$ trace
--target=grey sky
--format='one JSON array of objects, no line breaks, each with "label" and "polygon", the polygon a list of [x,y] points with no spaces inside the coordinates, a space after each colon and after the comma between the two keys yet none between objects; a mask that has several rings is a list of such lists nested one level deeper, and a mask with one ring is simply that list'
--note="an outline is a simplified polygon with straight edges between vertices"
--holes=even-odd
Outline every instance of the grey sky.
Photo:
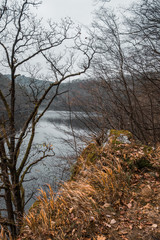
[{"label": "grey sky", "polygon": [[[51,17],[54,21],[58,21],[62,18],[67,17],[71,17],[72,20],[76,22],[88,25],[91,23],[92,19],[92,14],[94,10],[98,7],[95,3],[94,0],[43,0],[43,2],[41,6],[38,11],[40,15],[46,19]],[[128,7],[131,2],[132,4],[133,0],[112,0],[108,3],[104,3],[109,7],[114,7],[118,8],[120,6],[124,7]]]},{"label": "grey sky", "polygon": [[[72,20],[76,23],[87,25],[91,24],[93,16],[93,12],[97,9],[99,5],[96,5],[95,2],[97,0],[42,0],[42,5],[36,10],[35,11],[38,16],[38,17],[42,17],[46,20],[49,18],[56,22],[60,21],[60,19],[67,17],[71,17]],[[132,0],[110,0],[110,2],[106,2],[105,5],[107,7],[117,8],[122,7],[127,7],[134,1]],[[43,65],[42,72],[47,72],[43,70],[46,69],[44,62],[44,61],[41,60],[41,56],[37,56],[33,61],[33,63],[39,62],[39,63]],[[7,73],[7,69],[3,70]],[[23,73],[26,74],[28,73]]]},{"label": "grey sky", "polygon": [[[94,3],[99,0],[43,0],[42,3],[37,12],[38,16],[42,17],[46,20],[49,18],[56,22],[60,21],[62,18],[69,17],[76,23],[77,23],[90,26],[89,25],[91,24],[93,18],[93,14],[92,13],[101,5]],[[135,0],[110,0],[110,2],[106,2],[105,5],[106,7],[117,8],[117,12],[118,12],[118,8],[123,7],[127,7]],[[44,69],[43,67],[43,71],[44,73]],[[103,0],[104,3],[105,0]],[[103,4],[102,1],[101,4]],[[39,56],[38,59],[40,59]]]},{"label": "grey sky", "polygon": [[[94,2],[98,0],[42,0],[42,4],[38,9],[36,13],[37,13],[39,17],[42,17],[46,20],[50,18],[54,21],[57,22],[61,20],[62,18],[69,17],[76,23],[87,25],[89,26],[90,25],[92,21],[93,15],[92,13],[101,5]],[[132,0],[110,0],[110,2],[106,2],[105,5],[107,7],[117,8],[122,7],[127,7],[134,1]],[[46,72],[48,71],[45,66],[45,62],[43,60],[43,64],[42,63],[41,56],[39,56],[34,59],[35,63],[37,61],[41,64],[43,65],[42,71],[42,72]]]}]

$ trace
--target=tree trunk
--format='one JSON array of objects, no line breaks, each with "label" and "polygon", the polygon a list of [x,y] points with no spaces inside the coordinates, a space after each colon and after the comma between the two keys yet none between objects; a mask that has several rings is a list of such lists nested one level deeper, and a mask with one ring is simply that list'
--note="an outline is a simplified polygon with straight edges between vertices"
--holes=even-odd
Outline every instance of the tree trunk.
[{"label": "tree trunk", "polygon": [[12,203],[11,190],[9,178],[7,166],[6,162],[7,162],[3,153],[5,153],[4,144],[3,145],[3,140],[1,137],[0,142],[0,153],[1,163],[2,179],[4,186],[5,196],[4,194],[5,199],[7,212],[9,225],[11,229],[12,236],[14,236],[16,235],[16,231],[14,215],[13,207]]}]

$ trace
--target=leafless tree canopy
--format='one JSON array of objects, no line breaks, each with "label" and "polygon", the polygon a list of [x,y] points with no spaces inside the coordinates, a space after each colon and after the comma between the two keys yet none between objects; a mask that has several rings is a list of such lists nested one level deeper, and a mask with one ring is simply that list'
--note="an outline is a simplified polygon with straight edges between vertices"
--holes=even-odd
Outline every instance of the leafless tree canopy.
[{"label": "leafless tree canopy", "polygon": [[[91,38],[83,40],[81,38],[81,29],[74,26],[73,22],[69,19],[62,20],[59,24],[49,21],[47,26],[42,26],[42,20],[40,20],[31,12],[32,8],[38,8],[40,1],[34,0],[9,0],[11,1],[3,0],[0,5],[0,49],[1,53],[0,60],[0,67],[2,72],[4,68],[9,72],[11,77],[9,90],[7,94],[0,89],[0,99],[5,113],[5,117],[1,119],[0,126],[0,191],[1,193],[0,198],[4,198],[5,202],[5,208],[0,210],[7,213],[0,215],[0,224],[9,225],[13,236],[19,233],[25,205],[25,190],[23,187],[23,182],[27,173],[39,162],[44,160],[48,156],[54,155],[54,150],[47,145],[44,148],[39,150],[40,155],[35,160],[29,161],[29,155],[32,150],[32,146],[35,134],[35,128],[37,123],[45,113],[58,94],[62,94],[59,90],[60,83],[68,79],[86,72],[89,67],[94,54],[93,41]],[[29,64],[32,65],[31,60],[40,54],[48,65],[50,76],[46,86],[40,94],[35,94],[28,95],[28,99],[32,99],[32,106],[21,127],[20,131],[16,133],[16,117],[18,92],[15,81],[21,70]],[[27,135],[27,146],[23,154],[20,154],[23,142]],[[41,113],[37,113],[42,104],[45,99],[45,107]],[[64,52],[57,55],[57,50],[61,45]],[[49,99],[47,96],[53,88],[55,93]],[[69,46],[66,50],[64,42]]]},{"label": "leafless tree canopy", "polygon": [[86,111],[90,116],[93,126],[93,119],[92,115],[94,111],[98,117],[95,121],[95,126],[93,130],[97,128],[97,131],[106,132],[108,128],[127,129],[131,131],[135,137],[145,143],[156,144],[160,139],[160,105],[159,98],[160,76],[160,35],[160,4],[158,0],[144,0],[135,4],[128,10],[123,11],[123,17],[108,9],[107,5],[101,6],[95,15],[95,20],[93,23],[92,34],[95,38],[96,52],[92,66],[92,72],[90,77],[92,83],[88,89],[90,95],[92,95],[92,101],[87,101],[89,105]]}]

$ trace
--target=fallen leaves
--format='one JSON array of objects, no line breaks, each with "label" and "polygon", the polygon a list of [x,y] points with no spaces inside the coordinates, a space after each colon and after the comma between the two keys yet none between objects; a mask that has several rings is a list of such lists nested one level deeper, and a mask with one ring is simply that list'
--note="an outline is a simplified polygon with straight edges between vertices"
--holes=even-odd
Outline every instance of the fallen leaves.
[{"label": "fallen leaves", "polygon": [[153,228],[157,228],[159,226],[156,224],[152,224],[151,228],[152,227]]},{"label": "fallen leaves", "polygon": [[116,222],[115,218],[114,220],[113,218],[110,222],[111,225],[115,224]]},{"label": "fallen leaves", "polygon": [[128,203],[127,206],[129,209],[132,207],[132,203]]},{"label": "fallen leaves", "polygon": [[97,239],[98,240],[106,240],[106,237],[102,236],[98,236]]},{"label": "fallen leaves", "polygon": [[103,205],[103,208],[109,208],[111,205],[112,204],[106,203]]},{"label": "fallen leaves", "polygon": [[127,235],[129,233],[127,231],[123,230],[121,230],[121,232],[120,230],[118,234],[121,235]]},{"label": "fallen leaves", "polygon": [[142,198],[143,197],[151,197],[153,193],[152,189],[150,185],[147,185],[143,187],[141,191]]},{"label": "fallen leaves", "polygon": [[103,223],[104,226],[110,228],[111,228],[111,225],[107,223]]}]

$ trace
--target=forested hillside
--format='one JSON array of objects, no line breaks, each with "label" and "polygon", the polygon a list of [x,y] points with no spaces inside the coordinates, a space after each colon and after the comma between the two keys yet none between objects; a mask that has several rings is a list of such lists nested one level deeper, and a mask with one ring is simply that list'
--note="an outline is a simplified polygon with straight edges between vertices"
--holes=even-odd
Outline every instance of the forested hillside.
[{"label": "forested hillside", "polygon": [[[15,114],[16,124],[16,128],[19,129],[23,124],[27,116],[33,107],[33,103],[30,101],[30,97],[28,93],[27,94],[26,89],[18,84],[15,85],[16,93],[16,100],[15,98],[16,103]],[[10,79],[0,73],[0,89],[3,94],[4,95],[7,102],[9,105],[10,99],[10,93],[11,83]],[[8,123],[8,119],[6,109],[2,98],[0,98],[0,115],[1,123],[9,124]]]},{"label": "forested hillside", "polygon": [[[91,89],[90,87],[92,84],[92,89],[97,87],[96,83],[95,85],[95,80],[88,79],[82,80],[84,79],[75,79],[75,80],[62,83],[59,88],[59,90],[60,96],[56,97],[54,102],[51,104],[50,109],[57,110],[62,110],[67,111],[69,110],[82,111],[86,110],[89,106],[90,105],[84,105],[83,101],[80,100],[84,99],[88,99],[91,103],[93,97],[91,93]],[[29,95],[33,102],[34,101],[36,97],[38,99],[44,93],[45,89],[47,89],[51,83],[50,81],[41,80],[29,77],[23,76],[25,75],[21,75],[16,78],[16,83],[20,86],[25,90],[26,95]],[[54,87],[49,93],[47,96],[50,100],[54,94],[56,89]],[[10,75],[6,75],[7,78],[10,79]],[[44,101],[43,105],[45,106],[46,102]]]}]

